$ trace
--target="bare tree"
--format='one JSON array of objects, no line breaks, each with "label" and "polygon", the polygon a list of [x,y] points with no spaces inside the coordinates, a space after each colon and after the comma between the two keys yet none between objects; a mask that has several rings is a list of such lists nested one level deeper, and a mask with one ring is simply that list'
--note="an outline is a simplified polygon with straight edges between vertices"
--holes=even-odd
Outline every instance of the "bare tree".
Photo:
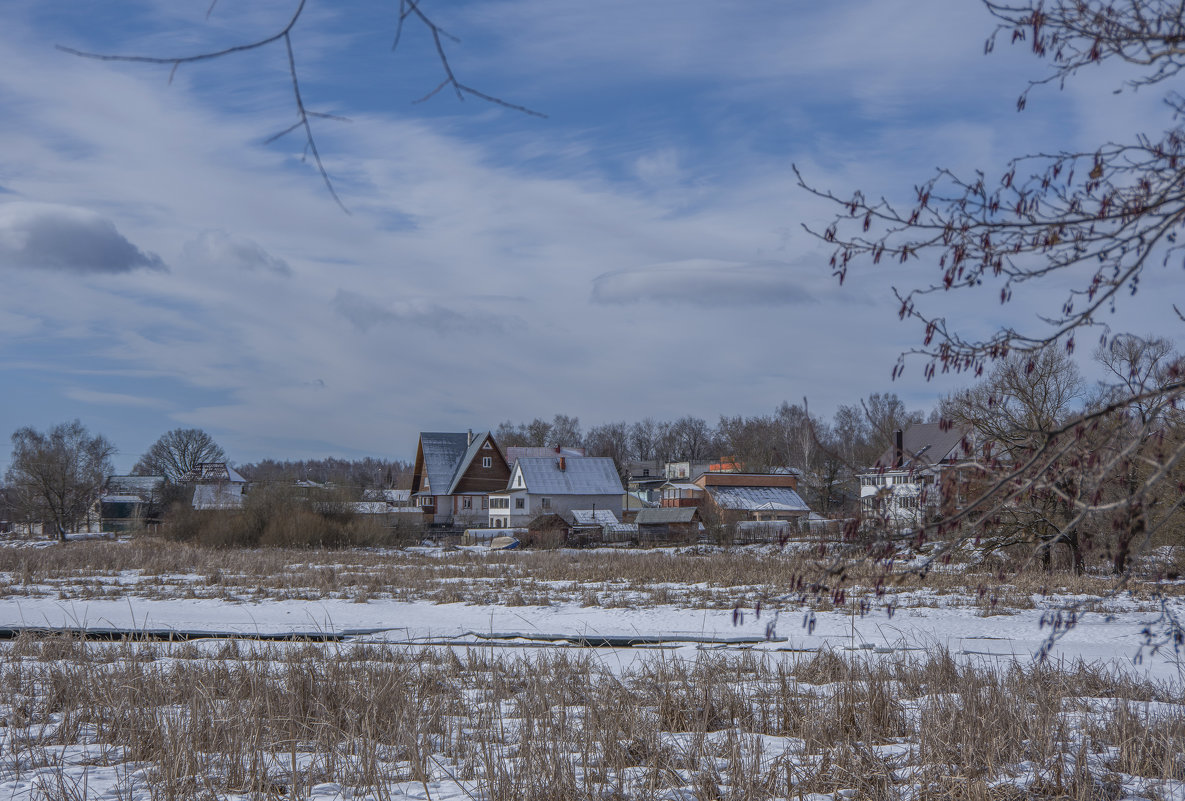
[{"label": "bare tree", "polygon": [[[202,52],[189,54],[141,55],[115,54],[85,51],[62,45],[57,46],[59,50],[76,56],[103,61],[117,61],[168,66],[170,82],[181,67],[239,55],[252,51],[282,46],[293,93],[296,121],[267,139],[269,144],[297,131],[303,133],[305,155],[311,155],[316,168],[331,196],[344,211],[348,211],[335,189],[324,164],[314,136],[312,120],[348,122],[347,118],[314,110],[308,107],[297,70],[297,60],[292,38],[293,33],[301,22],[308,0],[298,0],[291,15],[278,21],[272,31],[256,39]],[[419,25],[432,40],[442,76],[440,82],[416,102],[424,102],[444,90],[451,89],[458,101],[470,97],[533,116],[544,117],[541,113],[479,90],[459,79],[450,62],[446,43],[458,44],[460,40],[449,33],[423,11],[420,0],[400,0],[393,36],[392,52],[398,48],[408,22]],[[218,0],[212,0],[207,16],[215,11]]]},{"label": "bare tree", "polygon": [[19,429],[12,435],[13,451],[6,479],[12,490],[15,504],[27,521],[39,521],[58,541],[65,541],[67,532],[76,528],[97,499],[105,477],[112,471],[110,459],[116,448],[102,436],[92,436],[79,420],[57,425],[46,434],[29,427]]},{"label": "bare tree", "polygon": [[135,475],[161,475],[175,484],[186,474],[202,463],[225,461],[225,452],[206,431],[194,428],[187,429],[177,428],[161,436],[140,458],[131,470]]},{"label": "bare tree", "polygon": [[[1001,358],[1019,359],[1025,370],[1036,370],[1046,348],[1074,351],[1077,338],[1089,331],[1108,349],[1115,335],[1102,321],[1104,311],[1138,290],[1152,265],[1178,264],[1185,244],[1178,240],[1185,222],[1185,98],[1171,91],[1166,98],[1166,117],[1162,131],[1135,132],[1124,142],[1103,142],[1087,150],[1022,155],[992,169],[963,177],[943,168],[916,187],[904,204],[858,192],[842,196],[799,179],[803,188],[837,205],[834,221],[815,233],[834,246],[830,267],[841,283],[858,265],[923,260],[936,268],[931,281],[896,290],[901,318],[921,323],[921,343],[900,358],[892,374],[899,376],[911,354],[922,359],[926,378],[940,372],[969,372],[979,377]],[[1063,537],[1106,518],[1122,520],[1131,541],[1145,545],[1178,506],[1155,508],[1154,501],[1185,455],[1185,443],[1150,420],[1131,426],[1115,425],[1135,405],[1177,408],[1185,390],[1185,373],[1175,364],[1144,386],[1127,386],[1098,404],[1041,432],[1010,460],[987,460],[968,467],[980,472],[982,491],[920,534],[945,539],[932,558],[941,558],[954,544],[968,541],[1022,498],[1045,494],[1058,497],[1068,510]],[[1176,0],[1022,0],[1013,4],[983,0],[999,26],[988,41],[989,52],[1001,37],[1026,45],[1052,68],[1025,88],[1017,107],[1024,109],[1035,87],[1073,80],[1085,66],[1120,61],[1136,69],[1135,86],[1167,84],[1185,66],[1185,16]],[[1003,304],[1021,292],[1031,302],[1035,291],[1064,292],[1030,327],[1003,326],[985,337],[943,315],[943,299],[991,285]],[[1150,441],[1157,447],[1143,453],[1143,475],[1117,497],[1106,492]]]}]

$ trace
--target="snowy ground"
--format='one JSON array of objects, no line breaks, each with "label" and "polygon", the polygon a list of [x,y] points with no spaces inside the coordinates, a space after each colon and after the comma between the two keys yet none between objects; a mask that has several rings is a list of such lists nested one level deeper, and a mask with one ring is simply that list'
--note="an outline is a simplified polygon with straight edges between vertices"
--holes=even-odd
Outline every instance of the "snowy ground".
[{"label": "snowy ground", "polygon": [[[254,635],[296,632],[348,635],[345,642],[319,646],[326,659],[369,645],[395,646],[393,653],[430,652],[434,660],[449,652],[463,662],[479,652],[500,671],[514,659],[549,661],[560,655],[591,656],[595,668],[627,682],[652,669],[655,658],[689,672],[705,658],[758,658],[765,672],[827,650],[852,660],[902,660],[946,651],[960,663],[1004,669],[1018,665],[1028,669],[1051,633],[1044,621],[1081,597],[1032,597],[1032,608],[984,610],[959,598],[936,599],[921,591],[895,594],[892,614],[881,605],[860,616],[837,610],[809,612],[796,605],[757,614],[723,609],[690,609],[674,604],[609,608],[566,601],[535,607],[377,599],[360,602],[343,599],[273,600],[128,596],[72,599],[26,590],[0,599],[0,628],[209,632],[209,642],[151,645],[154,665],[169,666],[172,653],[193,662],[196,648],[216,659],[217,633]],[[39,751],[28,746],[35,725],[18,731],[12,696],[6,696],[0,720],[0,796],[10,798],[160,798],[159,767],[121,759],[122,749],[97,740],[85,725],[67,738],[51,714],[38,723]],[[1069,669],[1081,660],[1127,676],[1156,681],[1174,699],[1185,695],[1185,672],[1180,653],[1171,648],[1148,649],[1149,634],[1155,642],[1164,611],[1185,619],[1185,600],[1175,598],[1153,603],[1120,597],[1091,604],[1048,652],[1054,667]],[[391,780],[381,788],[362,788],[335,780],[304,785],[301,795],[314,798],[408,797],[437,799],[502,798],[492,777],[463,779],[445,749],[432,754],[418,779]],[[718,775],[728,778],[722,748],[748,754],[752,748],[804,770],[820,758],[795,738],[765,738],[745,730],[693,732],[658,731],[665,748],[684,754],[689,736],[695,740],[698,760],[716,759]],[[1098,775],[1120,776],[1118,788],[1132,797],[1185,798],[1175,767],[1154,783],[1116,772],[1106,749],[1078,760],[1097,761]],[[630,798],[702,798],[702,770],[684,763],[658,784]],[[1046,768],[1019,762],[994,781],[1022,788],[1047,779]],[[647,640],[646,647],[587,649],[575,643],[586,637]],[[914,742],[877,742],[878,756],[913,754]],[[523,725],[503,700],[493,705],[500,727]],[[505,733],[506,764],[513,764],[524,744]],[[1159,709],[1185,732],[1185,713],[1174,703]],[[317,763],[316,753],[293,750],[291,765]],[[272,753],[270,770],[282,772],[288,755]],[[1123,701],[1105,698],[1086,701],[1111,711]],[[248,797],[215,785],[208,794],[219,797]],[[856,797],[842,788],[816,798]],[[902,704],[906,711],[928,702],[925,696]],[[11,662],[8,671],[29,663],[27,655]],[[84,647],[97,651],[117,647],[99,644]],[[457,690],[464,696],[478,690],[468,685]],[[642,785],[613,775],[635,789]],[[464,671],[462,682],[479,681]]]}]

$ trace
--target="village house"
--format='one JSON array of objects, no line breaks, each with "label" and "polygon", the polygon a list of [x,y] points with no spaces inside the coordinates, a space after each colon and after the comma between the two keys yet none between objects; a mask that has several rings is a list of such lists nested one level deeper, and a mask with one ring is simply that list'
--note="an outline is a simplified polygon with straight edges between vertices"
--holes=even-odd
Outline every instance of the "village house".
[{"label": "village house", "polygon": [[937,484],[942,473],[967,457],[973,450],[972,429],[936,423],[912,424],[908,429],[895,431],[893,444],[885,450],[872,467],[859,475],[862,514],[867,518],[880,518],[890,526],[905,528],[917,526],[933,513],[940,499]]},{"label": "village house", "polygon": [[779,521],[796,520],[810,516],[811,510],[797,492],[798,471],[784,470],[773,473],[705,472],[693,482],[704,491],[704,505],[724,523],[729,524],[744,520],[753,521]]},{"label": "village house", "polygon": [[539,515],[577,510],[607,510],[618,516],[622,515],[624,490],[613,459],[606,457],[582,457],[551,456],[519,458],[514,464],[509,480],[501,491],[490,495],[489,528],[523,527]]},{"label": "village house", "polygon": [[490,432],[475,434],[471,431],[460,433],[422,432],[418,442],[410,492],[426,523],[436,526],[476,527],[484,523],[488,515],[489,494],[506,487],[510,472],[507,462]]},{"label": "village house", "polygon": [[683,507],[649,508],[640,510],[635,519],[639,543],[679,541],[693,542],[699,538],[704,528],[699,510],[696,506]]},{"label": "village house", "polygon": [[239,509],[243,507],[248,487],[248,481],[226,462],[208,462],[199,464],[178,479],[182,485],[193,485],[192,508],[201,511],[222,511]]},{"label": "village house", "polygon": [[165,482],[165,476],[154,476],[114,475],[107,478],[101,491],[98,504],[101,529],[105,531],[121,532],[140,528],[146,525],[159,522]]}]

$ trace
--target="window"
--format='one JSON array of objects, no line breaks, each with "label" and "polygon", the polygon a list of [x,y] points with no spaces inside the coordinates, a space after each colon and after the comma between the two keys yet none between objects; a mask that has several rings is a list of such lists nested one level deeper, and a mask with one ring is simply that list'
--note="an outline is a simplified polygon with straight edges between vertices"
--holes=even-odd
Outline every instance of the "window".
[{"label": "window", "polygon": [[462,509],[472,509],[472,498],[467,496],[462,498]]},{"label": "window", "polygon": [[488,440],[483,444],[482,450],[490,450],[493,448]]},{"label": "window", "polygon": [[515,509],[525,509],[525,499],[520,497],[515,499],[516,504]]},{"label": "window", "polygon": [[651,474],[649,468],[644,468],[642,473],[643,477],[647,477]]},{"label": "window", "polygon": [[551,505],[550,498],[546,497],[542,497],[540,500],[540,508],[544,510],[550,509]]},{"label": "window", "polygon": [[490,468],[492,465],[492,457],[485,456],[482,460],[482,468]]},{"label": "window", "polygon": [[482,509],[487,511],[488,507],[488,497],[484,496],[482,498]]}]

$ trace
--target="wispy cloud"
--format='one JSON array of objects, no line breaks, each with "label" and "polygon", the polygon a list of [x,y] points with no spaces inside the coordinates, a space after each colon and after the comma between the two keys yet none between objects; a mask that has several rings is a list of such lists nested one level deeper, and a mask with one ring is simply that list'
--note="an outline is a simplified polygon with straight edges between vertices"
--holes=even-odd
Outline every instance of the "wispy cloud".
[{"label": "wispy cloud", "polygon": [[247,238],[235,237],[222,230],[206,230],[185,244],[182,250],[182,258],[188,265],[201,269],[226,269],[234,271],[265,271],[284,276],[290,276],[292,271],[287,261],[272,255],[257,243]]},{"label": "wispy cloud", "polygon": [[156,398],[122,393],[107,392],[77,387],[73,387],[65,390],[64,395],[71,400],[89,404],[109,405],[142,408],[163,408],[166,404],[161,400]]},{"label": "wispy cloud", "polygon": [[653,265],[638,269],[604,273],[593,280],[592,299],[598,303],[676,303],[706,308],[800,304],[814,302],[814,298],[793,277],[792,265],[777,262],[745,263],[700,259]]}]

